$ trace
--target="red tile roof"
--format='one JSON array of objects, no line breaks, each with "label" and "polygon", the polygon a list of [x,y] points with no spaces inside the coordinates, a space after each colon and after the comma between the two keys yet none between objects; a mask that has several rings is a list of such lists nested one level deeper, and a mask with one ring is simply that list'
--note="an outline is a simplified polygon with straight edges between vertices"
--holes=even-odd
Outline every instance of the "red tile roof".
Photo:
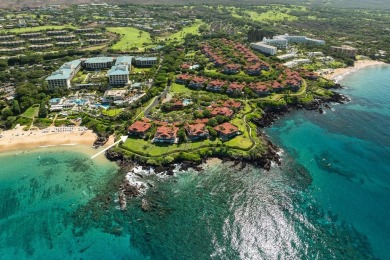
[{"label": "red tile roof", "polygon": [[239,91],[242,92],[245,86],[245,84],[241,84],[236,82],[233,82],[229,84],[228,89],[229,90],[235,91]]},{"label": "red tile roof", "polygon": [[217,131],[225,135],[229,135],[234,133],[237,132],[238,132],[238,128],[230,123],[226,122],[224,123],[219,125],[213,128]]},{"label": "red tile roof", "polygon": [[235,108],[240,108],[241,106],[241,102],[233,100],[228,100],[226,101],[225,101],[223,105],[224,107]]},{"label": "red tile roof", "polygon": [[137,121],[131,125],[128,129],[130,132],[139,133],[144,133],[149,130],[149,129],[151,126],[151,124],[146,122],[138,121]]},{"label": "red tile roof", "polygon": [[185,127],[187,131],[190,136],[196,136],[208,134],[208,132],[206,128],[206,125],[202,123],[197,123],[199,124],[194,124],[188,125]]},{"label": "red tile roof", "polygon": [[176,138],[177,132],[179,129],[179,128],[172,126],[160,126],[159,128],[158,126],[155,136],[155,138],[164,139],[171,139]]},{"label": "red tile roof", "polygon": [[220,115],[228,117],[230,117],[235,113],[232,110],[226,107],[218,107],[214,108],[211,112],[211,115],[215,116]]}]

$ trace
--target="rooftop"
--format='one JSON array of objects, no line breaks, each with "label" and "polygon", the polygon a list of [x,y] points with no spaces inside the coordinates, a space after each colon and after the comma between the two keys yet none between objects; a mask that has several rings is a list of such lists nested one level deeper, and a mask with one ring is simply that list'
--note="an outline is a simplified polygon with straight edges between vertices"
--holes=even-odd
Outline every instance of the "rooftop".
[{"label": "rooftop", "polygon": [[94,58],[89,58],[84,62],[87,63],[96,63],[109,62],[113,62],[113,58],[111,57],[92,57]]},{"label": "rooftop", "polygon": [[131,65],[133,57],[131,56],[121,56],[117,58],[115,64],[116,65]]},{"label": "rooftop", "polygon": [[128,66],[124,65],[116,65],[118,66],[113,66],[108,72],[108,76],[121,75],[128,75],[130,73],[129,70]]}]

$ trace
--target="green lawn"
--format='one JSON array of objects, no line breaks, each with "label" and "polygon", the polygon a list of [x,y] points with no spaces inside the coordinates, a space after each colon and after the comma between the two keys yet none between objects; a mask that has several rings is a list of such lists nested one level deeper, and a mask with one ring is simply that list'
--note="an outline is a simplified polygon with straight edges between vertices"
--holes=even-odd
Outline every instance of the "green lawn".
[{"label": "green lawn", "polygon": [[170,88],[170,92],[172,93],[176,93],[181,94],[179,93],[190,94],[196,91],[194,91],[188,88],[185,85],[174,83],[173,82]]},{"label": "green lawn", "polygon": [[264,20],[272,21],[276,21],[289,20],[287,21],[297,20],[298,18],[294,16],[284,13],[277,11],[269,11],[262,13],[258,13],[254,11],[244,11],[251,16],[251,20],[256,21],[266,21]]},{"label": "green lawn", "polygon": [[190,33],[192,34],[199,35],[200,34],[198,29],[201,25],[205,24],[204,22],[198,19],[197,19],[195,23],[190,26],[185,27],[181,29],[181,30],[177,32],[172,34],[165,37],[160,37],[157,39],[162,40],[166,40],[167,42],[178,41],[181,43],[184,41],[184,37],[188,34]]},{"label": "green lawn", "polygon": [[122,111],[123,110],[119,108],[117,109],[112,109],[104,110],[103,109],[102,114],[113,117],[121,113]]},{"label": "green lawn", "polygon": [[151,38],[149,33],[132,27],[108,27],[107,30],[108,31],[122,35],[121,39],[112,47],[112,49],[117,50],[129,50],[133,47],[136,47],[141,50],[145,47],[143,44],[152,44]]},{"label": "green lawn", "polygon": [[25,111],[21,116],[30,118],[37,117],[39,109],[39,105],[34,105],[32,106]]},{"label": "green lawn", "polygon": [[150,70],[150,68],[140,68],[132,67],[131,71],[133,72],[131,73],[136,73],[136,74],[140,73],[149,72]]},{"label": "green lawn", "polygon": [[75,29],[76,27],[69,25],[59,26],[49,25],[47,26],[28,27],[20,28],[16,28],[12,29],[4,30],[6,32],[19,33],[34,32],[46,30],[60,30],[68,28],[72,28]]},{"label": "green lawn", "polygon": [[186,143],[176,144],[169,144],[163,143],[153,144],[149,141],[146,141],[142,139],[132,138],[128,138],[123,145],[124,147],[128,147],[129,149],[139,153],[154,157],[163,155],[167,153],[173,152],[188,151],[204,146],[221,144],[221,141],[217,139],[213,140],[205,140],[201,142]]}]

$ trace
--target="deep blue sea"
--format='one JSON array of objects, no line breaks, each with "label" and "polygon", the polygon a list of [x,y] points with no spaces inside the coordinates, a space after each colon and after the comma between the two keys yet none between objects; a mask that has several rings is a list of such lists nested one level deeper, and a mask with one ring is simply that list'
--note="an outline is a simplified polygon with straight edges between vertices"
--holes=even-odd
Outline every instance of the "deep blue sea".
[{"label": "deep blue sea", "polygon": [[0,259],[289,259],[390,259],[390,144],[390,66],[377,66],[364,69],[345,78],[342,82],[347,88],[340,91],[352,98],[350,103],[342,105],[331,104],[332,109],[323,114],[312,111],[297,111],[283,117],[266,131],[272,141],[284,149],[281,168],[276,166],[268,172],[248,166],[235,166],[229,163],[209,165],[200,173],[191,170],[176,174],[173,178],[145,174],[141,181],[152,184],[144,196],[152,208],[147,212],[141,211],[141,198],[129,201],[127,211],[123,212],[117,209],[118,183],[126,173],[120,172],[115,164],[102,160],[92,161],[87,154],[74,152],[75,148],[48,148],[17,154],[0,155]]}]

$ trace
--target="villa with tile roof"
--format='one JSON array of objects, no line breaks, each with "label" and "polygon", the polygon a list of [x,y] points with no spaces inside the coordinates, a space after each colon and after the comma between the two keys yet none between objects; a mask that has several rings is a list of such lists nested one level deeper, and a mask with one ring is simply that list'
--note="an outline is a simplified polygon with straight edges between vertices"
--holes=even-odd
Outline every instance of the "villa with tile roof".
[{"label": "villa with tile roof", "polygon": [[192,141],[193,141],[210,137],[209,136],[209,133],[207,129],[206,130],[206,125],[203,123],[199,123],[195,124],[189,124],[185,126],[185,131],[186,129],[188,139]]},{"label": "villa with tile roof", "polygon": [[222,91],[222,87],[226,84],[226,82],[221,80],[214,80],[210,81],[206,88],[206,90],[212,91],[215,92],[220,92]]},{"label": "villa with tile roof", "polygon": [[152,141],[153,143],[157,143],[161,142],[166,143],[176,143],[178,142],[177,133],[179,129],[178,127],[172,126],[160,126],[158,127],[154,137]]},{"label": "villa with tile roof", "polygon": [[213,128],[217,131],[217,132],[219,136],[222,140],[228,140],[232,138],[241,133],[238,128],[230,123],[226,122],[224,123],[219,125]]},{"label": "villa with tile roof", "polygon": [[235,95],[237,96],[242,95],[245,84],[240,83],[236,82],[233,82],[228,85],[226,93],[230,95]]},{"label": "villa with tile roof", "polygon": [[138,137],[144,138],[147,131],[151,128],[152,124],[144,121],[135,121],[128,129],[128,134],[131,136],[140,136]]}]

